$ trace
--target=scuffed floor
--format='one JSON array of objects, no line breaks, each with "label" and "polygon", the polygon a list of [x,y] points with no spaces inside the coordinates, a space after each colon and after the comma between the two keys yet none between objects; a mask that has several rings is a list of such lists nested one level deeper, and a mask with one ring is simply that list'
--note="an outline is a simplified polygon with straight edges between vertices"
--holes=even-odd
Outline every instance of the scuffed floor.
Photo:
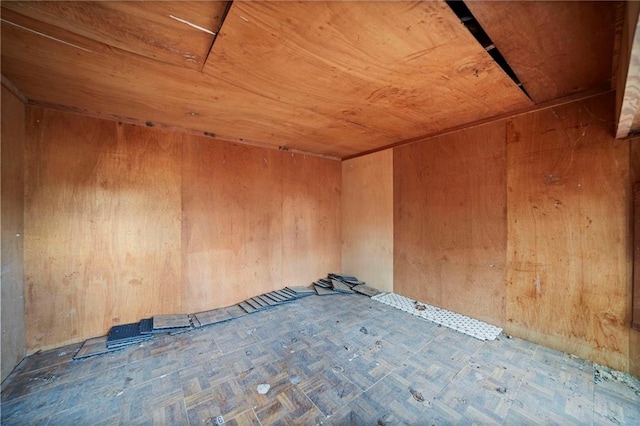
[{"label": "scuffed floor", "polygon": [[[640,399],[637,379],[622,379],[595,364],[525,341],[500,335],[496,341],[481,341],[428,322],[363,296],[353,295],[316,296],[175,336],[158,336],[155,340],[112,353],[77,361],[71,359],[80,344],[28,357],[2,385],[1,424],[40,424],[44,425],[153,423],[158,424],[275,424],[450,424],[454,423],[505,424],[640,424]],[[267,394],[258,394],[258,385],[270,385]]]}]

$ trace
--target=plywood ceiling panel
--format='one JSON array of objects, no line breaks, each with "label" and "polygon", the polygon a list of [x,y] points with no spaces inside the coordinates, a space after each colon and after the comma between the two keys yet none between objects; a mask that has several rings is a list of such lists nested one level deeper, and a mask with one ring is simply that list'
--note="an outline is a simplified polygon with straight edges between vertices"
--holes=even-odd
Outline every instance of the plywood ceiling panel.
[{"label": "plywood ceiling panel", "polygon": [[[224,138],[344,157],[518,109],[532,104],[476,41],[443,1],[423,2],[234,2],[202,72],[173,64],[185,65],[184,52],[196,52],[199,61],[207,55],[197,48],[211,35],[171,18],[169,14],[211,30],[220,12],[220,2],[135,2],[111,5],[93,1],[68,4],[2,2],[2,71],[33,103],[61,105],[83,112],[107,116],[117,116],[215,134]],[[181,43],[175,51],[166,47]],[[162,33],[155,44],[154,32]],[[19,26],[7,24],[9,17]]]},{"label": "plywood ceiling panel", "polygon": [[160,1],[156,2],[122,1],[91,1],[87,2],[47,1],[6,1],[2,3],[3,9],[12,11],[52,25],[123,50],[168,63],[195,69],[201,69],[213,43],[215,31],[219,28],[227,2],[219,1]]},{"label": "plywood ceiling panel", "polygon": [[554,99],[610,83],[614,42],[616,2],[606,1],[468,1],[466,4],[515,72],[532,99],[537,103]]},{"label": "plywood ceiling panel", "polygon": [[[384,134],[390,142],[402,140],[530,105],[527,98],[476,41],[444,2],[240,2],[234,4],[204,69],[205,74],[219,76],[231,84],[298,108],[304,108],[332,118],[332,124],[351,123]],[[359,149],[372,149],[376,145],[361,142]]]}]

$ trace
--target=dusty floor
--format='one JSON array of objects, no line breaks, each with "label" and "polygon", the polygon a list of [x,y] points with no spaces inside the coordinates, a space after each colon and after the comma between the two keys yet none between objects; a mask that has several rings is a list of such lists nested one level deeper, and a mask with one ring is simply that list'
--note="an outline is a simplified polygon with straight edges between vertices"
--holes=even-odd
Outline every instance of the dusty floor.
[{"label": "dusty floor", "polygon": [[[313,296],[224,323],[173,336],[166,336],[110,354],[78,361],[71,360],[79,344],[28,357],[3,385],[1,410],[2,424],[47,424],[51,425],[156,423],[161,424],[214,424],[220,415],[226,424],[446,424],[475,422],[481,424],[640,424],[640,396],[632,389],[638,382],[627,384],[599,375],[594,381],[594,364],[521,340],[500,335],[499,340],[484,342],[425,321],[360,295]],[[261,384],[271,385],[267,395],[259,395],[256,389]]]}]

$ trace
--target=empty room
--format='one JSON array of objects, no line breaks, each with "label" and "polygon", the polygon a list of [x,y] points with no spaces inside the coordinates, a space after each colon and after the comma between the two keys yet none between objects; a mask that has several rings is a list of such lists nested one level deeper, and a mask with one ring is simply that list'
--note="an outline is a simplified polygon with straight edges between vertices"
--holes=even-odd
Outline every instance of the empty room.
[{"label": "empty room", "polygon": [[232,1],[2,1],[1,6],[1,395],[1,422],[8,425],[135,424],[180,425],[259,425],[640,424],[640,1]]}]

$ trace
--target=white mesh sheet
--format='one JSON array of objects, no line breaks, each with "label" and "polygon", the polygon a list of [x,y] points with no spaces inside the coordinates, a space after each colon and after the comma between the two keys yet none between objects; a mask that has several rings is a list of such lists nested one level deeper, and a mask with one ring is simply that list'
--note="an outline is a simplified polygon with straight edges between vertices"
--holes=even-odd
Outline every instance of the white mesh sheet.
[{"label": "white mesh sheet", "polygon": [[494,340],[501,333],[502,329],[475,319],[443,309],[422,303],[418,304],[424,306],[424,310],[416,309],[416,302],[406,297],[392,293],[382,293],[372,297],[372,299],[396,308],[419,317],[479,339],[484,340]]}]

